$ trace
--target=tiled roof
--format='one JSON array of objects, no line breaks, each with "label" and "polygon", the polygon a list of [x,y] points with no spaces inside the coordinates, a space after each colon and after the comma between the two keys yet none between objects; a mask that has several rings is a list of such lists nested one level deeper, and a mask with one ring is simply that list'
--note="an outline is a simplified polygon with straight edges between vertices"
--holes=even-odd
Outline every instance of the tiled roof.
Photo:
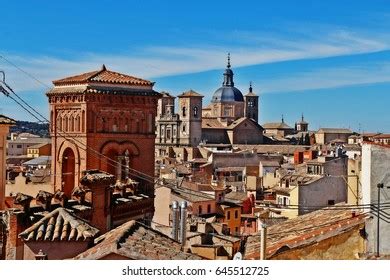
[{"label": "tiled roof", "polygon": [[101,83],[124,84],[128,85],[151,86],[154,84],[153,82],[132,76],[127,75],[116,72],[111,71],[106,69],[107,68],[103,65],[102,69],[100,70],[85,73],[65,78],[53,81],[54,86],[77,84],[83,84],[92,82]]},{"label": "tiled roof", "polygon": [[172,189],[172,195],[176,195],[180,197],[189,202],[198,202],[215,200],[215,198],[211,196],[201,192],[192,190],[190,189],[178,188],[174,188],[176,189]]},{"label": "tiled roof", "polygon": [[76,216],[64,208],[58,208],[51,212],[20,234],[20,237],[27,241],[82,241],[93,238],[97,235],[99,230],[91,226],[87,222]]},{"label": "tiled roof", "polygon": [[263,126],[262,128],[258,123],[251,119],[246,117],[242,117],[238,119],[231,123],[228,127],[228,129],[233,129],[240,125],[242,123],[246,121],[250,122],[260,129],[263,130]]},{"label": "tiled roof", "polygon": [[169,93],[169,92],[162,91],[159,93],[163,96],[162,97],[175,99],[176,98]]},{"label": "tiled roof", "polygon": [[149,260],[153,259],[164,260],[200,260],[201,258],[196,255],[182,252],[180,244],[172,239],[150,228],[135,221],[130,221],[112,230],[95,240],[98,244],[74,258],[74,259],[87,260],[95,260],[102,259],[109,255],[114,254],[127,258],[135,260]]},{"label": "tiled roof", "polygon": [[81,86],[78,85],[74,86],[63,86],[55,87],[51,89],[47,92],[47,95],[59,95],[66,94],[64,95],[71,94],[102,94],[125,95],[149,96],[151,95],[158,96],[161,94],[149,88],[142,89],[127,87],[119,87],[121,88],[111,86],[101,85],[103,86],[95,85],[83,85]]},{"label": "tiled roof", "polygon": [[390,134],[379,134],[381,135],[376,135],[371,138],[375,139],[386,139],[390,138]]},{"label": "tiled roof", "polygon": [[[358,225],[363,224],[366,217],[364,214],[348,210],[338,209],[334,207],[316,211],[268,227],[267,240],[267,257],[270,257],[278,252],[279,249],[287,248],[291,249],[310,245],[343,233]],[[259,259],[260,245],[260,235],[249,236],[246,244],[245,253],[245,259]]]},{"label": "tiled roof", "polygon": [[339,128],[321,128],[316,132],[319,133],[329,133],[346,134],[350,134],[354,133],[349,129]]},{"label": "tiled roof", "polygon": [[23,163],[23,165],[46,165],[51,164],[51,156],[39,156]]},{"label": "tiled roof", "polygon": [[266,145],[263,144],[259,145],[234,145],[234,147],[236,147],[242,151],[246,151],[244,150],[250,151],[254,149],[255,149],[258,154],[270,154],[274,153],[279,154],[294,154],[295,151],[303,151],[307,150],[311,147],[309,146],[293,145]]},{"label": "tiled roof", "polygon": [[223,124],[216,119],[214,118],[203,118],[202,121],[202,129],[207,128],[225,129],[226,127],[222,125]]},{"label": "tiled roof", "polygon": [[191,89],[191,90],[181,93],[183,94],[178,95],[178,97],[202,97],[204,96],[200,94]]},{"label": "tiled roof", "polygon": [[293,129],[285,123],[283,122],[279,122],[281,123],[267,123],[263,124],[263,128],[268,129]]},{"label": "tiled roof", "polygon": [[9,141],[7,142],[10,144],[20,144],[27,143],[36,145],[37,144],[43,144],[41,143],[47,144],[51,143],[51,139],[49,138],[43,138],[35,137],[33,138],[29,138],[17,139]]},{"label": "tiled roof", "polygon": [[0,115],[0,124],[7,124],[12,125],[16,123],[16,121],[12,119],[1,114]]}]

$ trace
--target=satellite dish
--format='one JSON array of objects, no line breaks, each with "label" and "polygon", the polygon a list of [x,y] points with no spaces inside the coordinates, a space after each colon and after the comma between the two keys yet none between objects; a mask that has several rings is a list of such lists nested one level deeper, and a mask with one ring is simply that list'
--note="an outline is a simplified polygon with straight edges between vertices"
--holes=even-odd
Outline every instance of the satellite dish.
[{"label": "satellite dish", "polygon": [[242,254],[239,252],[238,252],[234,255],[233,260],[242,260]]}]

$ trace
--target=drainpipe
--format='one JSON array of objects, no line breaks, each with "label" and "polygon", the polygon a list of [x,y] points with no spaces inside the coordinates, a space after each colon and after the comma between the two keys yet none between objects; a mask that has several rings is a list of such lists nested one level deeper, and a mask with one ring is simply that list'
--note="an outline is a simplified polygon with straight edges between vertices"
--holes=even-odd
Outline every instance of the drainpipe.
[{"label": "drainpipe", "polygon": [[172,204],[172,238],[177,241],[178,241],[179,221],[179,215],[180,211],[178,202],[177,201],[173,201]]},{"label": "drainpipe", "polygon": [[186,242],[186,235],[187,211],[187,203],[186,201],[182,201],[180,206],[181,208],[180,215],[181,213],[180,228],[180,240],[183,248],[185,246]]},{"label": "drainpipe", "polygon": [[260,260],[265,260],[266,258],[266,246],[267,230],[267,226],[266,224],[262,222],[261,225],[261,233],[260,250]]}]

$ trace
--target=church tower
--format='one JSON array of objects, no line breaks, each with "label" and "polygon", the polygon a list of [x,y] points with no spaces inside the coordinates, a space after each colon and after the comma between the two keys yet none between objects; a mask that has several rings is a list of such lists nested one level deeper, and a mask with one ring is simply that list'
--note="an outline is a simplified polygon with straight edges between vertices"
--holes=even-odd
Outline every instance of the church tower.
[{"label": "church tower", "polygon": [[252,83],[250,83],[249,92],[245,95],[244,100],[245,98],[245,105],[244,109],[245,117],[250,118],[256,121],[257,124],[258,122],[259,100],[259,96],[254,93],[253,94]]},{"label": "church tower", "polygon": [[[153,89],[154,82],[108,70],[104,65],[101,69],[94,71],[53,81],[54,87],[47,92],[50,110],[52,149],[52,174],[56,174],[52,179],[55,190],[62,190],[66,196],[71,197],[73,187],[78,186],[83,170],[98,169],[116,176],[117,180],[125,179],[128,175],[125,166],[154,177],[155,119],[157,112],[157,103],[161,95]],[[154,186],[151,182],[136,179],[144,186],[145,194],[154,196]]]},{"label": "church tower", "polygon": [[295,130],[298,132],[307,132],[308,130],[308,124],[309,126],[308,121],[307,123],[304,119],[304,117],[302,113],[301,120],[302,121],[296,122],[295,126]]},{"label": "church tower", "polygon": [[190,91],[185,92],[178,96],[179,100],[179,114],[181,122],[180,127],[180,145],[196,147],[200,143],[202,134],[202,95],[192,90],[188,90]]}]

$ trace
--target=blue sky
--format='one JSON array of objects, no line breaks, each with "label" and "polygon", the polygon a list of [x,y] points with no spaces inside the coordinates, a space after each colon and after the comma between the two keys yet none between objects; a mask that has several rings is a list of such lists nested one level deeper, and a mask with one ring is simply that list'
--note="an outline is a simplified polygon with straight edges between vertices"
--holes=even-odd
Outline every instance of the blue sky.
[{"label": "blue sky", "polygon": [[[387,115],[390,96],[390,5],[384,1],[179,1],[97,1],[2,1],[0,21],[0,54],[50,86],[52,80],[97,69],[104,63],[109,69],[150,79],[156,82],[155,89],[168,91],[176,95],[188,89],[193,89],[205,95],[204,104],[209,103],[212,93],[222,84],[222,73],[226,63],[226,54],[230,51],[236,85],[243,93],[247,92],[249,82],[253,81],[254,91],[260,95],[260,123],[280,120],[282,113],[290,126],[303,114],[313,130],[322,127],[349,127],[353,130],[390,132],[390,119]],[[0,58],[0,69],[6,70],[8,83],[22,96],[41,112],[47,115],[48,107],[45,92],[46,88],[19,71]],[[31,118],[9,100],[1,96],[0,113],[19,119]]]}]

